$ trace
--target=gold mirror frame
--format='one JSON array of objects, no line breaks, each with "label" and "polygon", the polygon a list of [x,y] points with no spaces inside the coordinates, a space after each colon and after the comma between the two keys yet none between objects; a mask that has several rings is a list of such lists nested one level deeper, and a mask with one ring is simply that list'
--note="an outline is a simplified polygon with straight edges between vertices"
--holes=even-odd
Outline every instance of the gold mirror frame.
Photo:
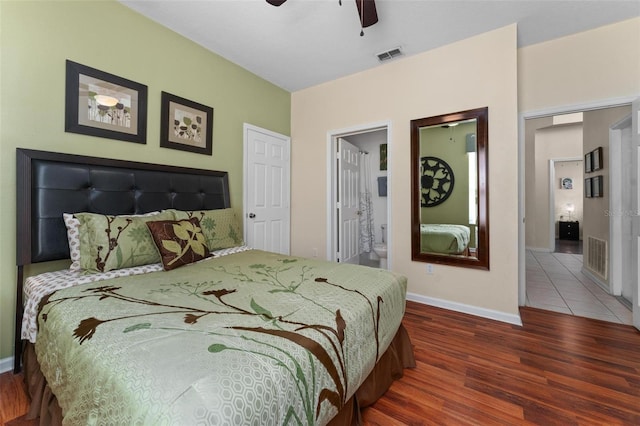
[{"label": "gold mirror frame", "polygon": [[[442,115],[411,120],[411,155],[412,207],[411,220],[412,260],[415,261],[489,270],[489,246],[488,191],[488,107],[475,109]],[[420,130],[425,127],[444,126],[476,119],[477,179],[477,242],[474,254],[470,252],[465,255],[455,255],[421,251],[421,200],[422,196],[421,181],[421,173]]]}]

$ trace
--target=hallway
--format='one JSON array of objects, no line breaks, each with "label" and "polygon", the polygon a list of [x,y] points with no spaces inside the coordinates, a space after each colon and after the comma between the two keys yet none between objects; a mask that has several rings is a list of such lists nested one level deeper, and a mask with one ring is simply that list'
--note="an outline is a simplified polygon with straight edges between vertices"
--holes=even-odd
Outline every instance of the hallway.
[{"label": "hallway", "polygon": [[552,253],[527,250],[526,259],[526,306],[617,323],[632,325],[632,311],[616,298],[606,293],[602,288],[581,272],[583,259],[581,253]]}]

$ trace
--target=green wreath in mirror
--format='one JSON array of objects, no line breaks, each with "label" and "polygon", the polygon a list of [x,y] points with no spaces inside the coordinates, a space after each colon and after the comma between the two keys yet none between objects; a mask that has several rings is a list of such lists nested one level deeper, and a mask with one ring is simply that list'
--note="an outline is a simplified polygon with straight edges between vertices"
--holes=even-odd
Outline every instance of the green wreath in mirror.
[{"label": "green wreath in mirror", "polygon": [[421,203],[422,207],[433,207],[438,205],[447,200],[454,188],[454,175],[450,166],[442,159],[435,157],[428,156],[421,158]]}]

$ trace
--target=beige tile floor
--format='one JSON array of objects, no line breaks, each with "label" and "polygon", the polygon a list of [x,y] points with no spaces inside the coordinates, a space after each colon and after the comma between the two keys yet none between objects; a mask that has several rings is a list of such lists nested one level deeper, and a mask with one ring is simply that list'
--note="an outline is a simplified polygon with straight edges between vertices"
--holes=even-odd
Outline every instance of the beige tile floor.
[{"label": "beige tile floor", "polygon": [[[632,325],[632,312],[616,298],[610,295],[581,271],[583,259],[582,254],[568,253],[557,253],[539,252],[527,250],[526,265],[526,306],[613,322]],[[370,259],[368,254],[360,255],[360,264],[369,266],[378,267],[378,261]]]},{"label": "beige tile floor", "polygon": [[526,261],[526,306],[597,319],[624,324],[632,324],[632,311],[616,298],[610,295],[597,284],[581,271],[583,259],[582,254],[540,252],[527,250]]}]

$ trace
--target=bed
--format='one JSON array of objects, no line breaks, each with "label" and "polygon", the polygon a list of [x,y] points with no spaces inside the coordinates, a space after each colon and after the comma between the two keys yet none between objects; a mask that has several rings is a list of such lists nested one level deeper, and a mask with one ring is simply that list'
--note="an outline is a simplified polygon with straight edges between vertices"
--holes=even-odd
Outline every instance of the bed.
[{"label": "bed", "polygon": [[[401,323],[405,306],[406,278],[390,271],[264,252],[244,246],[230,207],[227,173],[18,149],[18,299],[16,309],[16,367],[19,371],[21,352],[31,404],[28,417],[40,417],[40,424],[84,424],[96,422],[108,424],[358,424],[360,409],[374,402],[406,368],[415,365],[409,337]],[[25,264],[72,258],[71,268],[30,277],[23,283]],[[148,260],[139,235],[147,227],[161,261]],[[122,238],[125,233],[137,236],[130,251]],[[107,235],[107,244],[96,244],[103,232]],[[189,240],[183,247],[175,243]]]},{"label": "bed", "polygon": [[470,238],[470,230],[468,226],[452,224],[420,224],[421,252],[444,254],[468,254],[468,249]]}]

